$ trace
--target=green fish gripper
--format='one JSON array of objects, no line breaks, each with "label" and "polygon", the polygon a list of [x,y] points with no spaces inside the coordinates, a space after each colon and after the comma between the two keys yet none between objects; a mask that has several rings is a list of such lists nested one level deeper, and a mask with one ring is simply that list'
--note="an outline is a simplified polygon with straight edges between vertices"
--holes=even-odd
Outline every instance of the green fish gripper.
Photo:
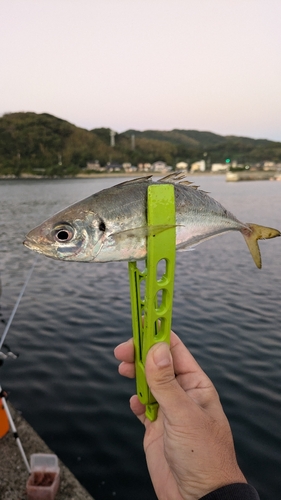
[{"label": "green fish gripper", "polygon": [[146,381],[145,372],[145,362],[147,354],[151,346],[158,342],[163,341],[170,343],[170,336],[172,316],[176,245],[176,223],[174,185],[170,184],[152,184],[147,190],[147,222],[148,226],[146,263],[143,272],[138,269],[136,262],[129,262],[129,274],[133,335],[135,351],[136,384],[138,398],[146,407],[146,417],[152,421],[157,420],[158,404],[151,393]]}]

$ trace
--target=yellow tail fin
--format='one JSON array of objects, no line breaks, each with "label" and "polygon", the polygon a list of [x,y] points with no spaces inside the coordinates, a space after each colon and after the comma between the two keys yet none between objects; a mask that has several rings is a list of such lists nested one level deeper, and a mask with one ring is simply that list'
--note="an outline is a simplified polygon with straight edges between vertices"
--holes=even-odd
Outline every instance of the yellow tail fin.
[{"label": "yellow tail fin", "polygon": [[257,224],[247,223],[249,230],[246,229],[241,231],[244,237],[249,249],[255,263],[260,270],[262,266],[260,250],[258,244],[258,239],[267,239],[274,238],[281,235],[280,231],[275,229],[258,225]]}]

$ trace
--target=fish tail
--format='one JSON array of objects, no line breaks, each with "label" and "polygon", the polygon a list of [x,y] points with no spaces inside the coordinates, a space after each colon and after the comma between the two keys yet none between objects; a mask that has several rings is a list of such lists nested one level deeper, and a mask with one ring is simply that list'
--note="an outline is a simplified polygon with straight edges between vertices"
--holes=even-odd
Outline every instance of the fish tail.
[{"label": "fish tail", "polygon": [[275,229],[258,225],[257,224],[247,223],[247,228],[242,229],[242,233],[255,263],[260,270],[262,266],[260,250],[258,244],[258,239],[269,239],[274,238],[281,235],[280,231]]}]

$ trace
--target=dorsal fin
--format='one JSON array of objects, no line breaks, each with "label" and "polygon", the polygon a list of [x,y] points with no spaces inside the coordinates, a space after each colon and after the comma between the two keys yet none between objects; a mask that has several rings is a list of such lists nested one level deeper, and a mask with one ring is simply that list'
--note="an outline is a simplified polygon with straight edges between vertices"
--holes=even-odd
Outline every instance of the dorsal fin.
[{"label": "dorsal fin", "polygon": [[187,180],[183,180],[185,181],[180,181],[179,184],[183,184],[189,186],[193,183],[192,182]]},{"label": "dorsal fin", "polygon": [[[167,183],[176,184],[176,183],[187,186],[191,188],[196,190],[201,186],[193,185],[192,181],[189,181],[185,179],[186,175],[186,173],[181,171],[179,172],[172,172],[157,181],[157,182],[162,183]],[[125,181],[117,185],[118,186],[123,186],[123,185],[139,183],[149,181],[152,179],[153,175],[152,173],[151,175],[149,175]]]},{"label": "dorsal fin", "polygon": [[121,186],[129,184],[137,183],[141,182],[148,181],[152,178],[152,175],[147,175],[149,176],[145,176],[128,180],[118,184],[118,186]]},{"label": "dorsal fin", "polygon": [[186,173],[181,171],[179,172],[173,172],[162,178],[157,182],[159,182],[176,184],[177,183],[183,185],[185,185],[196,190],[200,187],[194,184],[190,181],[186,180],[185,181]]},{"label": "dorsal fin", "polygon": [[181,180],[182,179],[184,179],[186,175],[184,172],[172,172],[167,175],[159,180],[158,182],[167,182],[174,183]]}]

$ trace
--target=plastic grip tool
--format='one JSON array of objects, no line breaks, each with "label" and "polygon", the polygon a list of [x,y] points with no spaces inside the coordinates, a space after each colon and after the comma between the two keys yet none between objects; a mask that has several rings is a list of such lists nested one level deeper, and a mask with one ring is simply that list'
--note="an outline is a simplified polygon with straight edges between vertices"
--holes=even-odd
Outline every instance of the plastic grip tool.
[{"label": "plastic grip tool", "polygon": [[141,402],[146,405],[146,416],[153,422],[157,417],[158,405],[147,384],[145,374],[145,362],[148,351],[153,344],[162,341],[170,343],[170,334],[172,319],[176,242],[176,225],[174,188],[173,184],[155,184],[148,187],[147,198],[147,222],[148,226],[146,267],[142,272],[138,268],[136,262],[129,262],[129,274],[133,335],[135,351],[136,382],[137,394]]}]

